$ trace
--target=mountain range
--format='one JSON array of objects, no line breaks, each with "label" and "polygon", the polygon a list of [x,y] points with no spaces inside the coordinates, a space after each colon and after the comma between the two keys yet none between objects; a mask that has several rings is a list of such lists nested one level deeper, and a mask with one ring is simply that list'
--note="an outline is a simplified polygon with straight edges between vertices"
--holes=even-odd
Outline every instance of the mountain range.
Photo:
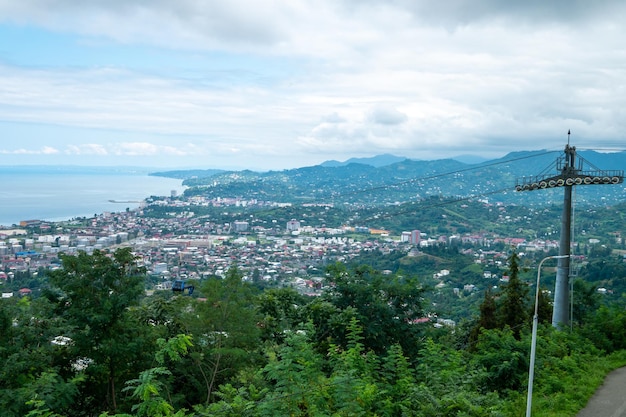
[{"label": "mountain range", "polygon": [[[332,160],[326,161],[319,165],[326,167],[332,167],[343,166],[355,163],[363,164],[378,167],[389,165],[409,159],[409,158],[388,154],[377,155],[377,156],[362,158],[351,158],[343,162]],[[476,164],[488,161],[488,159],[474,155],[460,155],[450,158],[449,159],[468,164]]]},{"label": "mountain range", "polygon": [[[388,154],[367,158],[353,158],[344,162],[328,161],[315,166],[270,172],[202,170],[157,172],[153,175],[184,179],[188,194],[222,197],[230,196],[252,199],[293,202],[344,203],[371,205],[392,204],[435,196],[458,198],[479,198],[524,204],[558,204],[562,199],[560,188],[522,192],[514,192],[516,182],[526,177],[541,175],[558,175],[557,167],[562,166],[564,155],[562,151],[539,150],[512,152],[501,158],[475,163],[465,163],[452,158],[428,161],[410,159]],[[626,164],[626,152],[602,153],[591,151],[579,151],[577,155],[576,168],[582,170],[622,170]],[[626,195],[623,184],[601,186],[578,186],[576,197],[579,202],[596,204],[623,202]]]}]

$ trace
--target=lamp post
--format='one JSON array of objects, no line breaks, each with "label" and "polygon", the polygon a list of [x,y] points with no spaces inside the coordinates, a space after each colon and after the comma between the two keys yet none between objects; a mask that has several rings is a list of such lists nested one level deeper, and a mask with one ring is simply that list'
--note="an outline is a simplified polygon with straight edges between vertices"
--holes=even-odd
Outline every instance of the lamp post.
[{"label": "lamp post", "polygon": [[549,259],[559,259],[568,257],[571,255],[558,255],[554,256],[549,256],[541,260],[539,264],[537,274],[536,291],[534,309],[533,324],[532,331],[531,348],[529,370],[528,389],[527,400],[526,417],[531,417],[532,395],[534,375],[534,370],[536,350],[537,329],[538,323],[538,304],[540,279],[542,264]]}]

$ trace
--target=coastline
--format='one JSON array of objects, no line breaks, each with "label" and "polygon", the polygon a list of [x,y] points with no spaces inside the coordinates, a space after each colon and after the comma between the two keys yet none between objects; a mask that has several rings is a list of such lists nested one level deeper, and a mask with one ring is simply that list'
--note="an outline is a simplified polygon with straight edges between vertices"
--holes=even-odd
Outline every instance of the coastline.
[{"label": "coastline", "polygon": [[182,180],[148,175],[142,172],[134,174],[106,171],[101,173],[67,172],[36,170],[27,172],[23,171],[14,172],[0,169],[0,180],[4,185],[0,191],[0,226],[11,228],[23,221],[36,220],[55,222],[70,220],[74,218],[89,217],[108,212],[119,212],[139,208],[149,196],[169,196],[173,193],[182,194],[185,188],[182,184]]}]

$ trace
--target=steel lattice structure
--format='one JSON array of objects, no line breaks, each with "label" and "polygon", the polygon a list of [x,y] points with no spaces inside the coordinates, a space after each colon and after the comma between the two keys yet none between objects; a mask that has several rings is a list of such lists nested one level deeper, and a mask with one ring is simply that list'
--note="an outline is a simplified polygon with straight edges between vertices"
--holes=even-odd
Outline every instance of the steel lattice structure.
[{"label": "steel lattice structure", "polygon": [[[576,148],[569,145],[569,137],[570,133],[568,130],[568,143],[565,148],[564,155],[556,160],[557,171],[561,172],[556,175],[542,175],[531,177],[525,177],[516,181],[515,191],[529,191],[542,189],[562,187],[564,191],[564,200],[557,272],[554,296],[554,305],[552,321],[552,325],[556,327],[567,326],[569,322],[569,316],[568,312],[571,233],[572,199],[572,187],[582,185],[615,184],[623,183],[624,179],[623,170],[599,170],[581,157],[576,155]],[[585,164],[589,166],[590,169],[586,169]]]}]

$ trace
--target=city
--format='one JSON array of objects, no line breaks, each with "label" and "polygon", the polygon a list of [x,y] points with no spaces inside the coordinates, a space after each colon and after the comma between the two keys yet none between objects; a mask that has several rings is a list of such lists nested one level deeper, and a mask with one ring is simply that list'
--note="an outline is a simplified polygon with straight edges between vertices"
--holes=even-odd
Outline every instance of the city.
[{"label": "city", "polygon": [[[427,247],[463,245],[463,254],[473,259],[483,280],[462,282],[460,272],[434,269],[421,279],[442,288],[452,277],[457,278],[450,285],[465,292],[497,284],[506,266],[507,251],[513,248],[523,256],[527,253],[545,254],[558,248],[558,240],[544,237],[530,240],[514,236],[502,236],[482,231],[460,234],[435,234],[413,230],[396,233],[364,226],[339,226],[313,225],[292,219],[282,223],[276,220],[260,222],[239,220],[219,224],[206,216],[193,216],[193,207],[217,206],[222,208],[260,205],[267,206],[291,206],[291,203],[273,203],[224,198],[210,200],[196,196],[189,198],[174,196],[149,199],[141,209],[101,214],[93,218],[54,223],[33,220],[21,222],[20,228],[0,230],[0,280],[11,281],[15,274],[36,274],[41,270],[59,268],[58,253],[73,254],[83,251],[89,254],[96,250],[114,250],[120,247],[131,247],[153,279],[146,283],[146,291],[169,290],[175,280],[197,280],[212,276],[222,277],[231,266],[236,265],[246,280],[265,283],[270,286],[290,286],[307,295],[320,294],[325,266],[337,262],[349,263],[368,251],[388,254],[395,252],[408,257],[418,257]],[[505,206],[498,206],[500,223],[519,222],[507,214]],[[170,213],[166,218],[144,216],[153,206]],[[3,298],[13,294],[4,285]],[[493,209],[492,204],[483,204],[485,212]],[[36,288],[19,288],[24,293]]]}]

